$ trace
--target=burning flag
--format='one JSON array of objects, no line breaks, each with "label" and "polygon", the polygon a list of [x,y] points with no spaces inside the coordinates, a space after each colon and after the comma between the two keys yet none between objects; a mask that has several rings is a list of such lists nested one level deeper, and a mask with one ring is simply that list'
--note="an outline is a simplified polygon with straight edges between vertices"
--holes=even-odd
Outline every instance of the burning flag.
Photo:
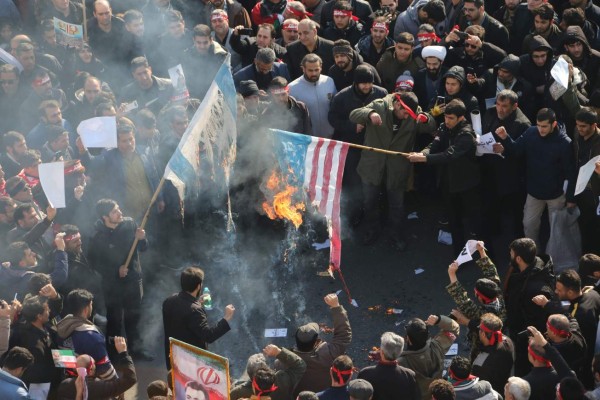
[{"label": "burning flag", "polygon": [[[299,196],[307,196],[311,203],[326,220],[331,244],[330,253],[329,273],[332,277],[334,270],[338,272],[345,290],[351,300],[349,293],[340,270],[341,252],[340,196],[344,166],[349,146],[347,143],[273,129],[275,142],[275,152],[281,173],[287,172],[284,180],[292,189],[286,189],[290,197],[298,191]],[[300,202],[301,206],[296,204],[296,211],[305,205]],[[272,179],[278,179],[273,174],[267,183]]]}]

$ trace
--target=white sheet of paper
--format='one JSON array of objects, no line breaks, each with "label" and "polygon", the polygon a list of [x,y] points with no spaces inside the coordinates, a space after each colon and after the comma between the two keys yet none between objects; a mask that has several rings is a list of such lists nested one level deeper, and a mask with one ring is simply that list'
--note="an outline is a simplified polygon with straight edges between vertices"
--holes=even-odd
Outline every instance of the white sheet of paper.
[{"label": "white sheet of paper", "polygon": [[472,255],[476,250],[477,241],[475,240],[468,240],[463,248],[463,249],[456,259],[456,262],[460,265],[464,263],[472,260]]},{"label": "white sheet of paper", "polygon": [[458,354],[458,345],[459,344],[455,343],[451,345],[451,346],[446,354],[446,356],[454,356]]},{"label": "white sheet of paper", "polygon": [[124,113],[128,113],[138,108],[138,104],[136,99],[135,101],[134,101],[130,103],[125,103],[123,108],[122,111]]},{"label": "white sheet of paper", "polygon": [[595,167],[595,163],[600,160],[600,155],[599,155],[589,160],[585,165],[583,165],[579,170],[575,191],[575,195],[580,194],[584,190],[588,183],[591,177],[594,172]]},{"label": "white sheet of paper", "polygon": [[48,200],[55,208],[66,208],[65,187],[64,166],[64,162],[60,161],[59,162],[43,163],[38,165],[39,176],[41,185]]},{"label": "white sheet of paper", "polygon": [[408,220],[414,219],[418,219],[419,218],[417,212],[414,212],[410,213],[407,217]]},{"label": "white sheet of paper", "polygon": [[80,135],[83,143],[86,148],[117,148],[117,134],[116,117],[112,116],[110,117],[96,117],[82,121],[79,125],[77,129],[78,134]]},{"label": "white sheet of paper", "polygon": [[438,238],[438,242],[445,245],[452,245],[452,237],[450,233],[442,230],[439,230]]},{"label": "white sheet of paper", "polygon": [[471,120],[473,129],[477,135],[481,135],[482,133],[482,129],[481,114],[477,111],[470,113],[471,117]]},{"label": "white sheet of paper", "polygon": [[392,311],[393,314],[401,314],[403,311],[403,309],[401,309],[393,308]]},{"label": "white sheet of paper", "polygon": [[559,85],[566,89],[568,88],[569,70],[567,61],[563,57],[559,57],[557,61],[551,70],[551,75]]},{"label": "white sheet of paper", "polygon": [[351,305],[357,308],[359,307],[359,306],[355,299],[352,299],[351,301]]},{"label": "white sheet of paper", "polygon": [[286,337],[287,335],[287,328],[275,328],[273,329],[265,329],[265,338],[274,337]]},{"label": "white sheet of paper", "polygon": [[415,274],[420,274],[424,272],[424,269],[420,268],[416,269],[415,270]]},{"label": "white sheet of paper", "polygon": [[482,135],[478,138],[478,142],[476,152],[476,156],[480,156],[484,154],[495,154],[493,150],[493,146],[496,142],[494,137],[492,133],[490,132]]}]

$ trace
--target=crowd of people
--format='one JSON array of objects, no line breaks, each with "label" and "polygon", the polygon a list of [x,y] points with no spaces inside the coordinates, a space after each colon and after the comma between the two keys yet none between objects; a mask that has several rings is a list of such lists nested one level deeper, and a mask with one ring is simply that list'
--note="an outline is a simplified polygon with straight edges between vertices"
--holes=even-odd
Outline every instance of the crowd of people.
[{"label": "crowd of people", "polygon": [[[353,362],[345,353],[353,338],[347,315],[334,294],[325,298],[335,323],[332,341],[321,341],[315,322],[296,329],[296,347],[290,350],[271,345],[248,359],[247,376],[233,385],[230,398],[316,399],[498,399],[600,399],[600,355],[595,357],[600,295],[600,160],[595,162],[590,180],[576,192],[578,170],[600,154],[600,7],[591,0],[485,0],[199,0],[95,0],[0,0],[0,300],[0,399],[99,399],[119,397],[137,381],[133,359],[152,360],[139,327],[147,272],[142,270],[143,251],[153,252],[147,261],[168,263],[189,256],[194,230],[203,229],[206,215],[226,201],[208,174],[201,175],[201,194],[183,197],[169,180],[159,192],[144,229],[139,227],[167,164],[222,64],[229,63],[237,93],[238,156],[234,170],[232,200],[241,204],[256,190],[272,157],[263,141],[268,128],[334,139],[378,149],[372,152],[350,147],[343,176],[342,215],[345,224],[360,233],[362,245],[370,246],[384,236],[398,252],[407,249],[405,195],[408,191],[432,199],[441,222],[450,233],[454,254],[460,253],[467,239],[478,239],[476,264],[483,270],[472,299],[457,277],[458,263],[450,264],[448,292],[457,304],[452,314],[409,320],[403,337],[391,332],[383,333],[375,364],[355,374]],[[203,271],[193,266],[181,272],[181,291],[163,302],[165,338],[174,337],[203,348],[227,332],[236,308],[227,305],[224,320],[209,326],[202,304]],[[555,270],[544,245],[558,230],[543,218],[565,210],[576,217],[581,239],[574,252],[582,258],[566,269]],[[86,148],[75,128],[85,119],[114,116],[117,121],[117,148]],[[38,164],[64,161],[66,208],[57,209],[49,202],[40,183]],[[53,18],[85,27],[84,42],[75,47],[60,43]],[[502,284],[491,257],[506,250],[493,248],[500,235],[510,235],[510,267]],[[444,365],[444,356],[463,325],[468,331],[471,354]],[[73,349],[83,374],[54,367],[52,349]],[[147,392],[153,400],[168,397],[166,382],[153,382]],[[489,132],[494,139],[491,153],[478,154],[478,136]],[[204,387],[193,384],[185,387],[188,399],[209,400]],[[279,367],[272,370],[265,357],[275,358]],[[173,70],[180,64],[176,85]],[[205,150],[198,144],[200,161]]]}]

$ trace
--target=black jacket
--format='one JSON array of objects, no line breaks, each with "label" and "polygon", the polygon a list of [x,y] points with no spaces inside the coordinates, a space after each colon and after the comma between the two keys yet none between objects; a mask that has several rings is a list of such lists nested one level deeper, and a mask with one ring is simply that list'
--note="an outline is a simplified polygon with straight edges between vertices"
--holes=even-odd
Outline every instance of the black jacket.
[{"label": "black jacket", "polygon": [[165,338],[164,345],[167,369],[170,369],[169,348],[169,338],[173,338],[203,349],[207,349],[207,344],[213,342],[222,336],[230,330],[230,326],[226,320],[222,318],[215,326],[209,326],[206,313],[201,303],[189,293],[182,291],[167,298],[163,303],[162,308],[164,335]]},{"label": "black jacket", "polygon": [[417,96],[419,102],[419,106],[424,110],[429,111],[428,107],[431,99],[436,99],[438,95],[446,91],[441,86],[443,81],[443,77],[448,70],[445,66],[441,66],[441,68],[437,82],[433,88],[433,93],[430,95],[428,94],[427,87],[429,77],[426,67],[418,71],[414,78],[414,84],[413,91]]},{"label": "black jacket", "polygon": [[[363,0],[350,0],[350,3],[353,8],[353,15],[359,18],[359,22],[364,26],[364,30],[369,31],[373,20],[373,11],[370,4]],[[333,7],[335,2],[328,1],[323,7],[321,13],[321,17],[320,24],[322,30],[333,24]]]},{"label": "black jacket", "polygon": [[546,255],[541,255],[535,258],[534,263],[521,272],[516,266],[508,278],[505,296],[505,301],[507,312],[507,325],[514,339],[517,333],[523,331],[527,326],[532,325],[542,332],[546,330],[546,325],[547,315],[541,308],[530,300],[537,295],[543,294],[549,299],[555,299],[554,290],[555,280],[553,270],[553,265],[550,257]]},{"label": "black jacket", "polygon": [[[470,121],[470,113],[475,110],[479,110],[479,104],[477,98],[470,93],[467,89],[467,84],[465,70],[460,66],[452,66],[443,76],[440,85],[440,96],[445,96],[445,103],[448,104],[452,99],[461,99],[466,106],[467,112],[466,118]],[[445,80],[450,77],[458,80],[461,84],[461,89],[456,95],[448,95],[445,88]],[[428,109],[431,109],[435,105],[437,98],[431,98]]]},{"label": "black jacket", "polygon": [[[301,62],[305,55],[309,54],[309,52],[305,46],[298,40],[286,46],[287,52],[285,57],[285,61],[288,66],[292,81],[303,75],[301,67]],[[319,37],[317,37],[317,42],[316,47],[313,53],[321,57],[323,63],[322,68],[323,71],[328,71],[331,66],[335,64],[333,54],[333,42],[329,40]]]},{"label": "black jacket", "polygon": [[558,343],[552,343],[552,346],[556,348],[569,366],[576,374],[579,380],[584,384],[588,378],[593,378],[590,373],[590,368],[586,361],[587,359],[587,348],[586,341],[582,335],[577,322],[576,318],[570,318],[570,330],[571,334],[565,341]]},{"label": "black jacket", "polygon": [[261,121],[264,116],[267,126],[273,129],[279,129],[287,131],[309,135],[312,135],[312,126],[308,110],[306,106],[303,102],[296,100],[293,96],[289,96],[287,108],[283,109],[276,104],[272,103],[262,111]]},{"label": "black jacket", "polygon": [[358,144],[363,144],[365,135],[364,131],[356,133],[356,124],[349,120],[350,112],[358,108],[363,107],[375,100],[383,98],[388,94],[384,88],[374,85],[372,90],[368,95],[363,95],[357,92],[356,87],[352,85],[338,92],[333,98],[330,107],[328,117],[329,122],[334,129],[333,138],[331,139]]},{"label": "black jacket", "polygon": [[[480,157],[481,162],[484,186],[492,193],[503,195],[523,190],[524,184],[524,168],[523,161],[518,158],[503,157],[493,154],[485,154]],[[498,119],[497,111],[495,107],[487,109],[482,125],[482,133],[486,133],[491,132],[498,143],[499,137],[494,133],[498,127],[503,126],[511,138],[515,140],[527,129],[531,126],[531,122],[518,107],[513,113],[503,120]]]},{"label": "black jacket", "polygon": [[354,72],[359,65],[366,65],[372,72],[374,76],[374,84],[381,87],[381,79],[375,67],[371,65],[364,63],[362,58],[355,49],[352,53],[352,66],[351,70],[347,72],[341,69],[335,64],[330,67],[328,71],[327,75],[333,79],[338,92],[347,87],[352,86],[354,79]]},{"label": "black jacket", "polygon": [[379,400],[397,398],[400,393],[402,399],[411,400],[419,400],[421,396],[416,380],[415,372],[410,369],[398,365],[395,361],[391,362],[386,362],[380,361],[377,365],[365,367],[358,373],[358,378],[366,380],[372,384],[374,390],[373,399]]},{"label": "black jacket", "polygon": [[[509,49],[509,34],[507,28],[497,20],[490,15],[486,12],[484,12],[484,17],[481,25],[485,30],[485,37],[486,41],[491,43],[503,49]],[[461,26],[462,32],[468,26],[465,18]]]},{"label": "black jacket", "polygon": [[[554,52],[552,47],[541,35],[534,35],[529,43],[529,52],[520,56],[520,76],[532,85],[533,93],[533,99],[529,102],[534,110],[538,110],[545,105],[544,93],[537,93],[536,88],[547,84],[551,78],[550,72],[553,64],[553,56]],[[539,67],[533,62],[532,53],[537,50],[546,50],[548,53],[546,62],[543,66]]]},{"label": "black jacket", "polygon": [[364,34],[363,25],[354,21],[350,18],[350,25],[345,29],[339,29],[333,24],[323,30],[322,37],[335,42],[336,40],[343,39],[349,41],[353,48],[358,42]]},{"label": "black jacket", "polygon": [[584,45],[583,58],[580,60],[573,59],[573,64],[584,72],[589,80],[589,84],[585,89],[591,94],[591,89],[595,88],[598,81],[598,77],[600,70],[600,52],[596,50],[592,49],[581,27],[577,26],[568,27],[563,36],[563,43],[575,40],[579,41]]},{"label": "black jacket", "polygon": [[[245,67],[253,63],[259,48],[254,37],[243,38],[238,34],[233,34],[232,32],[230,42],[231,48],[241,56],[242,60],[242,66]],[[287,52],[286,48],[278,44],[273,42],[270,47],[273,49],[278,60],[283,60]]]},{"label": "black jacket", "polygon": [[558,351],[549,342],[544,346],[545,356],[553,365],[550,367],[535,367],[527,374],[522,378],[530,384],[531,392],[530,400],[546,400],[555,398],[556,392],[556,384],[566,377],[576,377]]},{"label": "black jacket", "polygon": [[472,374],[480,378],[489,382],[494,390],[503,394],[504,386],[511,375],[515,354],[515,348],[512,340],[508,337],[503,335],[502,341],[494,345],[486,346],[480,345],[472,354]]},{"label": "black jacket", "polygon": [[441,173],[441,177],[442,187],[450,193],[459,193],[476,187],[480,182],[480,175],[479,166],[475,156],[476,148],[476,136],[470,124],[465,119],[457,124],[454,128],[448,129],[445,124],[441,124],[434,139],[428,147],[423,150],[429,164],[436,165],[442,164]]},{"label": "black jacket", "polygon": [[90,242],[88,258],[90,262],[98,271],[102,276],[104,283],[105,290],[108,294],[121,295],[122,285],[129,284],[133,284],[137,285],[142,279],[142,274],[138,251],[144,251],[147,247],[147,240],[140,240],[132,258],[126,278],[119,278],[119,268],[126,260],[130,249],[133,243],[137,226],[134,220],[130,218],[126,218],[114,229],[108,228],[102,220],[97,220],[95,227],[96,231]]}]

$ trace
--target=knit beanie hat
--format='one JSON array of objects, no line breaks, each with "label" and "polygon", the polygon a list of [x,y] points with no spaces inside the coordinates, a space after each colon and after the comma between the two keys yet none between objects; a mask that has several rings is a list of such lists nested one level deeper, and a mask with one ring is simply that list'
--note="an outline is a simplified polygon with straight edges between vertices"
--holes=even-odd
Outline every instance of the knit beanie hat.
[{"label": "knit beanie hat", "polygon": [[364,83],[373,83],[374,81],[374,75],[371,69],[367,65],[361,64],[355,69],[354,74],[354,82],[355,84]]}]

